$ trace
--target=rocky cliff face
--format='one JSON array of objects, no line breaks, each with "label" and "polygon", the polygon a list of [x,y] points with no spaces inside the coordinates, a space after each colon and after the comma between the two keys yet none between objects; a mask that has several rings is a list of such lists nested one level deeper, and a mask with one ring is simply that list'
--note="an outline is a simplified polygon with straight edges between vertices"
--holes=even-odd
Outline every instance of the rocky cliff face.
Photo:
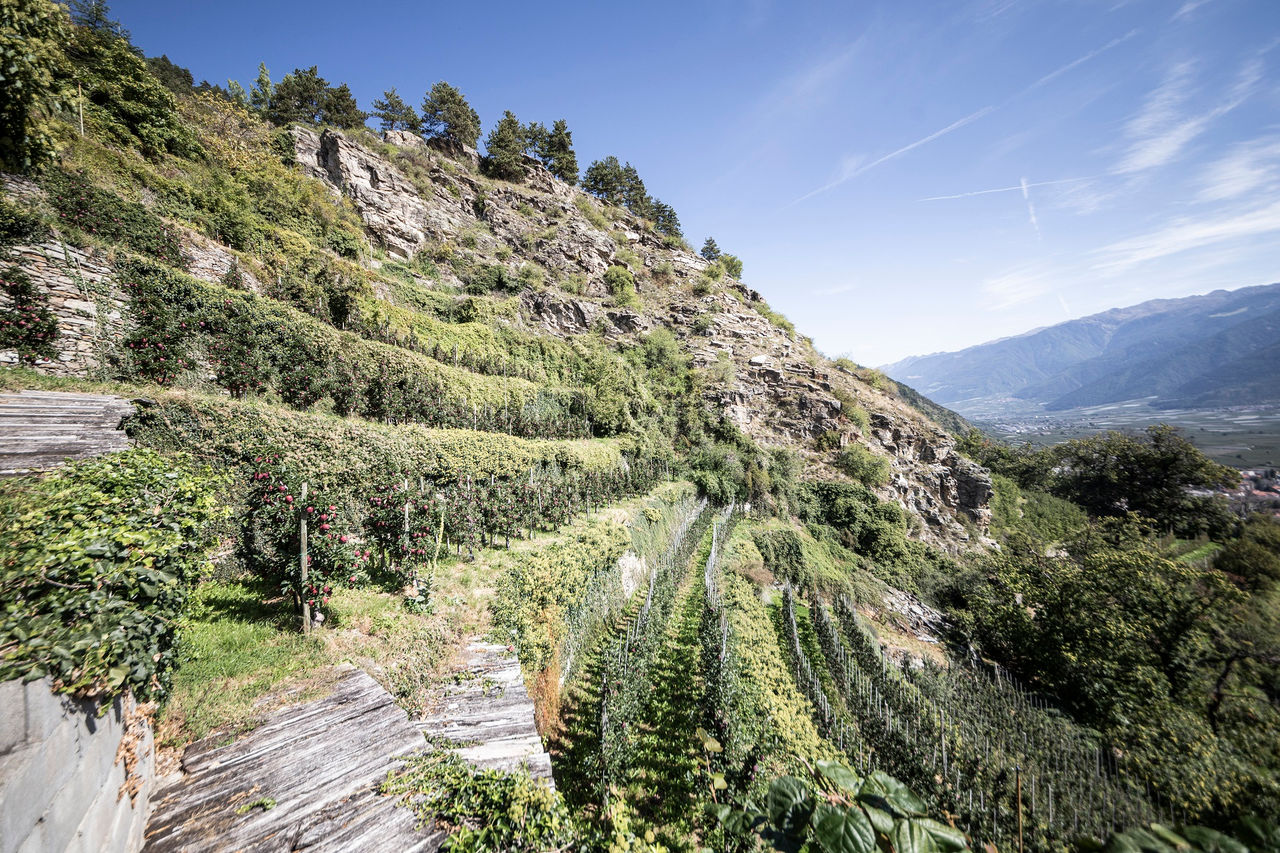
[{"label": "rocky cliff face", "polygon": [[[293,130],[297,160],[307,172],[350,201],[362,218],[370,240],[395,258],[409,258],[426,248],[465,243],[516,273],[526,263],[542,268],[546,286],[527,289],[520,298],[520,322],[563,337],[594,331],[619,340],[665,326],[687,346],[697,367],[708,368],[707,399],[762,445],[794,447],[805,456],[811,476],[837,476],[826,466],[830,456],[814,449],[817,437],[834,432],[840,443],[859,442],[890,460],[893,474],[880,496],[897,501],[919,520],[919,537],[952,550],[972,546],[970,528],[985,529],[989,521],[990,478],[983,469],[960,456],[948,435],[904,403],[835,368],[804,339],[776,326],[760,311],[759,294],[728,278],[710,288],[694,286],[708,263],[683,247],[672,248],[629,214],[609,210],[607,222],[584,193],[557,180],[531,160],[524,184],[489,181],[476,172],[474,151],[440,151],[407,134],[398,134],[376,149],[335,131]],[[630,267],[645,307],[622,308],[609,298],[602,274],[614,263]],[[843,399],[854,399],[872,415],[865,433],[841,413]],[[422,280],[425,286],[458,284],[446,273],[438,281]]]}]

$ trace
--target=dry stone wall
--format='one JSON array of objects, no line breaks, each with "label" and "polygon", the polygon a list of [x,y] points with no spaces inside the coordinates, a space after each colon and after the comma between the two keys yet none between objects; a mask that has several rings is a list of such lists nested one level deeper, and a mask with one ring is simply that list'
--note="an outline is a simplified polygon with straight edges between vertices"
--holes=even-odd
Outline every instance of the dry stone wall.
[{"label": "dry stone wall", "polygon": [[[103,364],[107,347],[123,333],[125,301],[114,281],[111,265],[95,252],[72,247],[55,240],[35,245],[22,245],[11,248],[7,261],[20,267],[42,293],[57,321],[58,335],[54,343],[57,353],[55,358],[39,362],[35,367],[42,372],[60,376],[88,376],[96,374]],[[0,364],[17,364],[17,354],[12,351],[0,351]],[[0,307],[8,307],[8,298],[0,292]]]}]

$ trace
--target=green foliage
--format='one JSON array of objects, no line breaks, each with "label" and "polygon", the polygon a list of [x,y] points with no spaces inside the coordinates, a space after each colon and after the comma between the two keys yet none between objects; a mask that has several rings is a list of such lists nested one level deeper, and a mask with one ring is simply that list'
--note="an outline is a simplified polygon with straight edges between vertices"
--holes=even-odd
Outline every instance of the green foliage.
[{"label": "green foliage", "polygon": [[1129,511],[1153,519],[1187,538],[1203,532],[1219,536],[1229,523],[1223,502],[1188,494],[1188,490],[1236,486],[1240,476],[1235,470],[1211,461],[1173,426],[1150,426],[1142,436],[1113,432],[1066,442],[1051,449],[1053,492],[1084,507],[1095,516],[1122,516]]},{"label": "green foliage", "polygon": [[1193,494],[1193,490],[1235,486],[1240,476],[1234,470],[1211,461],[1172,426],[1156,425],[1139,434],[1108,432],[1042,449],[1029,446],[1015,447],[992,441],[974,429],[961,438],[960,450],[991,470],[1009,477],[1023,488],[1041,490],[1070,501],[1098,517],[1121,517],[1134,512],[1187,539],[1202,534],[1221,539],[1234,527],[1221,498]]},{"label": "green foliage", "polygon": [[421,113],[423,130],[429,135],[446,138],[463,145],[474,147],[480,135],[481,129],[479,116],[466,100],[461,92],[446,82],[442,81],[433,85],[426,95],[422,104]]},{"label": "green foliage", "polygon": [[571,185],[577,184],[579,170],[576,155],[572,146],[572,135],[564,118],[554,121],[551,131],[547,133],[541,124],[535,126],[542,129],[541,134],[534,130],[535,124],[528,127],[528,140],[533,156],[537,157],[552,175]]},{"label": "green foliage", "polygon": [[763,299],[755,299],[750,302],[750,306],[773,325],[788,335],[794,337],[795,331],[793,323],[783,315],[775,311]]},{"label": "green foliage", "polygon": [[40,216],[14,204],[4,195],[0,193],[0,250],[19,244],[41,243],[50,235],[50,229]]},{"label": "green foliage", "polygon": [[[69,67],[59,69],[59,84],[69,95],[78,80],[82,87],[86,130],[108,141],[127,147],[135,147],[146,157],[155,159],[165,154],[188,156],[200,151],[190,131],[181,119],[173,93],[158,80],[128,42],[107,31],[80,26],[73,29],[65,51],[72,62]],[[82,106],[77,95],[77,107]]]},{"label": "green foliage", "polygon": [[318,72],[317,65],[304,69],[296,69],[288,74],[273,88],[265,114],[268,119],[277,125],[287,125],[295,122],[314,125],[326,124],[352,130],[363,125],[367,114],[360,110],[347,84],[332,87]]},{"label": "green foliage", "polygon": [[607,230],[610,225],[608,218],[602,213],[592,201],[585,196],[578,194],[574,198],[574,202],[575,206],[592,225],[601,230]]},{"label": "green foliage", "polygon": [[95,186],[82,174],[52,169],[40,182],[48,193],[48,200],[58,214],[61,226],[75,228],[88,237],[122,244],[138,253],[180,268],[185,266],[178,234],[145,206],[122,199],[113,193]]},{"label": "green foliage", "polygon": [[713,263],[719,260],[721,253],[715,240],[711,237],[707,237],[699,253],[706,260]]},{"label": "green foliage", "polygon": [[650,204],[655,231],[664,236],[664,244],[671,248],[679,246],[683,241],[683,233],[677,213],[672,206],[656,198]]},{"label": "green foliage", "polygon": [[371,115],[379,119],[381,128],[384,132],[390,130],[402,130],[414,133],[421,133],[421,121],[416,111],[400,97],[394,86],[384,92],[383,97],[374,101]]},{"label": "green foliage", "polygon": [[[457,426],[541,436],[582,436],[588,432],[585,419],[571,411],[573,399],[542,394],[530,381],[483,376],[421,355],[338,331],[300,312],[248,293],[223,289],[143,261],[121,265],[121,281],[130,299],[133,324],[112,364],[120,378],[139,378],[165,385],[193,381],[197,352],[207,353],[214,367],[217,384],[238,394],[273,392],[290,405],[305,409],[327,398],[339,414],[358,414],[376,420],[413,421],[433,426]],[[592,413],[599,415],[598,430],[609,433],[626,429],[614,393],[603,393],[589,404]]]},{"label": "green foliage", "polygon": [[148,57],[146,61],[147,67],[156,78],[172,92],[176,95],[182,95],[189,94],[194,87],[195,83],[190,70],[174,63],[165,54],[158,57]]},{"label": "green foliage", "polygon": [[888,460],[874,454],[859,444],[849,444],[837,454],[834,463],[837,469],[857,482],[872,487],[885,485],[890,479],[891,471]]},{"label": "green foliage", "polygon": [[962,831],[925,816],[925,803],[898,780],[877,769],[863,778],[841,762],[827,760],[816,762],[807,779],[788,775],[772,780],[761,806],[749,801],[741,810],[722,804],[708,805],[708,812],[719,820],[730,835],[757,835],[776,850],[814,849],[834,853],[872,853],[890,849],[898,853],[945,853],[970,849]]},{"label": "green foliage", "polygon": [[485,853],[492,850],[508,853],[543,853],[550,850],[629,851],[636,853],[666,853],[666,848],[653,845],[651,831],[641,838],[631,829],[632,817],[625,804],[614,802],[599,820],[592,820],[568,807],[558,792],[525,774],[477,769],[451,753],[440,750],[409,758],[404,767],[391,775],[382,786],[381,793],[398,797],[425,820],[443,823],[452,830],[441,849],[453,853]]},{"label": "green foliage", "polygon": [[52,677],[56,690],[107,700],[128,686],[142,699],[162,698],[168,689],[178,622],[188,587],[204,567],[210,541],[210,523],[220,516],[216,495],[218,482],[180,457],[167,458],[149,450],[134,450],[68,466],[45,478],[10,481],[0,491],[0,588],[5,602],[0,617],[0,679]]},{"label": "green foliage", "polygon": [[[1233,667],[1222,668],[1224,660],[1252,658],[1259,647],[1276,643],[1276,626],[1257,621],[1256,603],[1234,588],[1224,574],[1167,558],[1159,544],[1131,520],[1107,520],[1075,534],[1057,556],[1047,557],[1035,541],[1011,540],[1001,552],[987,556],[971,574],[955,581],[964,605],[957,615],[988,654],[1009,663],[1017,673],[1057,695],[1078,718],[1102,729],[1128,745],[1131,770],[1152,781],[1163,794],[1193,814],[1230,814],[1244,803],[1246,781],[1258,773],[1231,745],[1236,736],[1219,718],[1217,733],[1206,724],[1204,699],[1219,677],[1231,680]],[[1158,745],[1172,737],[1181,745],[1175,759]],[[1275,759],[1261,751],[1254,756],[1263,762]],[[1242,632],[1230,626],[1251,625]]]},{"label": "green foliage", "polygon": [[860,433],[866,435],[870,425],[870,418],[865,408],[860,405],[852,394],[836,385],[831,393],[841,404],[840,414],[855,426]]},{"label": "green foliage", "polygon": [[58,332],[58,325],[54,315],[37,287],[18,267],[9,267],[1,273],[0,288],[8,298],[9,305],[0,309],[0,350],[11,350],[16,352],[20,364],[31,365],[42,359],[52,359],[57,355],[54,345]]},{"label": "green foliage", "polygon": [[486,155],[482,163],[485,173],[492,177],[509,181],[522,181],[525,175],[523,160],[527,132],[513,113],[508,110],[498,124],[494,126],[486,140]]},{"label": "green foliage", "polygon": [[249,94],[249,106],[260,114],[264,114],[269,106],[274,89],[274,85],[271,80],[269,71],[264,63],[260,63],[257,76]]},{"label": "green foliage", "polygon": [[1113,834],[1104,845],[1091,845],[1088,849],[1099,849],[1107,853],[1274,853],[1280,850],[1280,825],[1260,818],[1251,817],[1244,820],[1228,835],[1209,827],[1183,825],[1172,827],[1157,823],[1134,827]]},{"label": "green foliage", "polygon": [[743,261],[735,255],[725,253],[720,255],[718,261],[723,267],[727,276],[732,279],[741,280],[743,272]]},{"label": "green foliage", "polygon": [[[280,463],[278,455],[255,457],[258,470],[254,471],[242,525],[245,532],[242,544],[247,567],[277,587],[282,595],[290,596],[298,610],[304,601],[313,612],[327,605],[336,585],[354,585],[363,574],[368,551],[356,551],[355,540],[345,509],[329,502],[330,496],[318,485],[309,487],[304,500],[301,485],[306,482]],[[304,585],[301,573],[301,522],[304,518],[308,523],[307,581]]]},{"label": "green foliage", "polygon": [[[830,746],[822,740],[812,721],[812,707],[797,688],[777,641],[772,621],[752,582],[742,575],[755,573],[762,561],[749,533],[738,527],[724,544],[723,571],[718,572],[728,630],[728,648],[723,663],[708,663],[715,684],[712,695],[713,731],[723,748],[712,766],[725,773],[729,794],[748,798],[761,791],[769,778],[799,769],[803,760],[834,757]],[[721,633],[713,618],[708,653],[719,656]]]},{"label": "green foliage", "polygon": [[610,293],[619,305],[630,306],[637,304],[634,279],[627,267],[619,265],[613,265],[608,268],[604,274],[604,281]]},{"label": "green foliage", "polygon": [[39,169],[51,160],[55,152],[52,130],[52,119],[65,103],[63,46],[68,39],[70,27],[65,9],[49,0],[32,0],[24,3],[5,3],[0,9],[0,65],[3,69],[5,96],[0,101],[0,168],[9,172],[28,173]]},{"label": "green foliage", "polygon": [[527,774],[510,774],[492,770],[477,770],[447,751],[434,751],[425,755],[410,758],[403,769],[393,773],[382,786],[382,793],[403,798],[406,804],[426,820],[441,821],[455,828],[443,849],[460,853],[475,851],[526,851],[532,853],[572,847],[582,832],[574,817],[558,794],[548,786],[532,780]]},{"label": "green foliage", "polygon": [[581,183],[582,189],[610,205],[619,205],[623,203],[626,177],[622,166],[616,156],[611,155],[601,160],[592,162],[584,174]]}]

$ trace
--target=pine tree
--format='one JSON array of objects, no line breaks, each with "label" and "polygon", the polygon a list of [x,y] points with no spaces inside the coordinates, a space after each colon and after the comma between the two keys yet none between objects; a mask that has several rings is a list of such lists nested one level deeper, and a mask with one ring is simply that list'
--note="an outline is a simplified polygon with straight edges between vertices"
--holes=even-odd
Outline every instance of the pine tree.
[{"label": "pine tree", "polygon": [[721,252],[713,237],[708,237],[700,251],[700,255],[705,259],[713,263],[721,257]]},{"label": "pine tree", "polygon": [[540,122],[533,122],[526,126],[524,131],[525,141],[525,153],[538,159],[546,167],[549,162],[548,150],[549,134],[545,126]]},{"label": "pine tree", "polygon": [[657,199],[653,199],[651,207],[655,228],[658,233],[679,239],[684,238],[676,211],[669,205]]},{"label": "pine tree", "polygon": [[315,65],[307,69],[297,69],[286,75],[275,88],[267,113],[269,119],[275,124],[284,125],[296,122],[311,124],[319,124],[327,82],[319,74]]},{"label": "pine tree", "polygon": [[527,138],[527,129],[522,126],[514,114],[508,110],[486,139],[486,155],[484,162],[486,172],[493,177],[511,181],[518,181],[523,179],[525,172],[522,160]]},{"label": "pine tree", "polygon": [[335,126],[347,130],[362,126],[369,115],[359,109],[357,101],[345,82],[336,87],[331,87],[324,90],[321,102],[320,119],[321,123]]},{"label": "pine tree", "polygon": [[481,132],[479,115],[469,104],[461,92],[446,82],[442,81],[433,85],[422,103],[422,123],[425,131],[431,136],[447,138],[470,147],[475,147]]},{"label": "pine tree", "polygon": [[545,156],[539,155],[548,169],[554,176],[571,185],[576,184],[578,179],[578,163],[572,147],[572,136],[564,119],[555,121],[546,142]]},{"label": "pine tree", "polygon": [[153,75],[170,90],[178,94],[187,94],[194,88],[194,80],[191,71],[174,63],[164,54],[159,57],[150,57],[146,59],[146,64]]},{"label": "pine tree", "polygon": [[624,179],[624,169],[615,156],[610,155],[602,160],[593,162],[588,168],[582,179],[582,188],[593,195],[609,204],[617,205],[623,203]]},{"label": "pine tree", "polygon": [[622,169],[622,201],[625,207],[636,216],[647,218],[651,213],[652,200],[647,193],[645,186],[637,171],[628,161]]},{"label": "pine tree", "polygon": [[249,95],[249,103],[252,108],[260,113],[264,113],[268,110],[274,90],[274,85],[271,80],[269,72],[264,63],[260,63],[257,77]]},{"label": "pine tree", "polygon": [[109,6],[105,0],[72,0],[68,5],[72,20],[75,24],[88,28],[96,33],[110,35],[131,42],[131,35],[127,29],[123,28],[119,21],[111,18]]},{"label": "pine tree", "polygon": [[383,98],[374,101],[372,115],[380,120],[381,128],[384,132],[390,130],[403,130],[415,133],[421,133],[421,121],[413,107],[402,100],[394,86],[384,92]]},{"label": "pine tree", "polygon": [[249,96],[239,82],[230,78],[227,82],[227,91],[230,99],[240,106],[245,107],[249,107]]}]

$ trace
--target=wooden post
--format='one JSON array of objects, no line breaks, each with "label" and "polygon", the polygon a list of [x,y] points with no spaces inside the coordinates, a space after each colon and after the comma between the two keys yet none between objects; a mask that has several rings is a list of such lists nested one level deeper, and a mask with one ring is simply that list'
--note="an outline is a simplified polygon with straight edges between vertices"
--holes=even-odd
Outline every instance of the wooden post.
[{"label": "wooden post", "polygon": [[300,589],[302,604],[302,626],[303,632],[309,634],[311,629],[311,610],[307,595],[307,588],[309,574],[308,559],[308,528],[305,508],[309,486],[304,482],[301,487],[300,526]]}]

